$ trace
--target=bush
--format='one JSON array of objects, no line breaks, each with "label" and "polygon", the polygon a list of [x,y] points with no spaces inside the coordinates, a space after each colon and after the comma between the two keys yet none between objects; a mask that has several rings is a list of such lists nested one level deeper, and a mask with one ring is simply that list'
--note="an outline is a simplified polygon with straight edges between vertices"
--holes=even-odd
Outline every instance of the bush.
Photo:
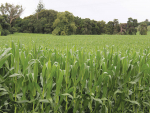
[{"label": "bush", "polygon": [[27,30],[24,30],[23,33],[31,33]]},{"label": "bush", "polygon": [[55,28],[52,32],[53,35],[60,35],[60,29],[59,28]]},{"label": "bush", "polygon": [[17,30],[17,32],[21,32],[21,27],[15,27]]},{"label": "bush", "polygon": [[140,28],[140,34],[143,35],[147,35],[147,24],[145,23],[141,23]]},{"label": "bush", "polygon": [[1,33],[2,36],[6,36],[11,33],[6,29],[3,29]]},{"label": "bush", "polygon": [[17,30],[15,27],[11,27],[13,28],[10,28],[10,33],[13,34],[18,31]]},{"label": "bush", "polygon": [[66,35],[65,31],[63,31],[62,30],[61,35]]}]

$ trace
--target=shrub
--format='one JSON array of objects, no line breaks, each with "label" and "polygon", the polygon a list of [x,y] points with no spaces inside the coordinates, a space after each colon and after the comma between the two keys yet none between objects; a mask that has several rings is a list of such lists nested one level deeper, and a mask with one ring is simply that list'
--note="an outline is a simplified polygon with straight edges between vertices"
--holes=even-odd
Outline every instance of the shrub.
[{"label": "shrub", "polygon": [[6,36],[11,33],[6,29],[3,29],[1,33],[2,36]]},{"label": "shrub", "polygon": [[31,33],[27,30],[24,30],[23,33]]},{"label": "shrub", "polygon": [[140,34],[143,35],[147,35],[147,24],[145,23],[141,23],[139,30],[140,28]]},{"label": "shrub", "polygon": [[10,28],[10,33],[13,34],[18,31],[17,30],[15,27],[11,27],[13,28]]},{"label": "shrub", "polygon": [[52,32],[53,35],[59,35],[60,34],[60,30],[57,26],[57,28],[55,28]]},{"label": "shrub", "polygon": [[63,31],[62,30],[61,35],[66,35],[65,31]]}]

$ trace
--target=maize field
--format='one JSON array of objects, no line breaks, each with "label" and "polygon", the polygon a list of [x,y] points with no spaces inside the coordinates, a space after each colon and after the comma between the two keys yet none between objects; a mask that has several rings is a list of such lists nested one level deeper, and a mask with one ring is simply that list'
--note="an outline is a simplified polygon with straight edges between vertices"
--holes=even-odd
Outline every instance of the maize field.
[{"label": "maize field", "polygon": [[19,42],[15,43],[12,41],[9,46],[0,49],[0,112],[5,113],[150,113],[150,56],[150,52],[149,48],[141,49],[137,51],[130,49],[122,51],[115,51],[115,46],[109,47],[111,48],[105,47],[100,50],[98,48],[93,51],[84,51],[83,49],[77,50],[75,45],[70,49],[67,48],[63,50],[55,49],[51,49],[44,47],[39,46],[37,47],[35,43],[31,44],[27,47],[26,47]]}]

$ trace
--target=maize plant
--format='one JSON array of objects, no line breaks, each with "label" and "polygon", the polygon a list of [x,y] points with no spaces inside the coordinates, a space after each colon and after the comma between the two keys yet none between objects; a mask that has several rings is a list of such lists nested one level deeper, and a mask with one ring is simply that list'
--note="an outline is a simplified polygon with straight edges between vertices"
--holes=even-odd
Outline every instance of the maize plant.
[{"label": "maize plant", "polygon": [[66,48],[65,50],[50,49],[45,47],[37,47],[35,43],[30,44],[27,46],[23,46],[20,42],[16,43],[12,41],[10,45],[0,50],[0,112],[15,113],[149,113],[150,111],[150,54],[149,48],[142,50],[137,51],[130,49],[122,51],[113,51],[116,49],[114,46],[110,47],[105,47],[101,50],[97,49],[97,48],[93,51],[88,52],[83,49],[77,50],[75,46],[70,49]]}]

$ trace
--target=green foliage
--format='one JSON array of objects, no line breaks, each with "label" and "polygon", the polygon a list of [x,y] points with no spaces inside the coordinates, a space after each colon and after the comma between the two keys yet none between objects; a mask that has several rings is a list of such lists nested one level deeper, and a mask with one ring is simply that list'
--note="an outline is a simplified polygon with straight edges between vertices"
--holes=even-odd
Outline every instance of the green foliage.
[{"label": "green foliage", "polygon": [[81,26],[83,26],[81,30],[82,34],[86,35],[85,34],[87,35],[92,34],[92,24],[90,19],[89,18],[85,18],[84,20],[83,18],[83,25]]},{"label": "green foliage", "polygon": [[4,3],[6,4],[1,4],[0,9],[1,14],[3,15],[7,15],[7,21],[6,22],[10,24],[11,27],[13,27],[12,24],[13,20],[14,22],[16,18],[17,20],[18,16],[19,18],[20,16],[24,10],[22,7],[23,6],[11,4],[9,3]]},{"label": "green foliage", "polygon": [[120,28],[119,24],[118,19],[114,19],[113,23],[114,21],[114,29],[113,34],[118,34],[120,32]]},{"label": "green foliage", "polygon": [[1,17],[0,15],[0,24],[2,28],[1,35],[4,36],[8,35],[10,32],[9,33],[10,25],[11,24],[7,23],[7,16],[6,15],[2,15]]},{"label": "green foliage", "polygon": [[136,35],[137,31],[136,27],[138,26],[137,20],[136,19],[128,18],[127,25],[127,34],[132,35]]},{"label": "green foliage", "polygon": [[6,29],[3,29],[1,33],[2,36],[6,36],[11,33]]},{"label": "green foliage", "polygon": [[141,50],[136,51],[133,49],[129,49],[122,51],[115,51],[115,47],[103,47],[103,49],[97,49],[97,48],[93,51],[87,52],[83,49],[76,50],[76,46],[71,49],[67,48],[59,50],[60,49],[50,49],[46,47],[36,47],[35,43],[31,43],[26,47],[19,43],[15,44],[14,42],[10,42],[10,47],[6,47],[0,50],[0,108],[1,112],[8,112],[13,113],[30,112],[47,113],[51,112],[56,113],[74,113],[78,112],[97,113],[129,113],[133,112],[146,113],[150,112],[150,94],[149,90],[150,76],[149,64],[150,66],[149,48],[139,49]]},{"label": "green foliage", "polygon": [[144,23],[141,23],[139,29],[141,35],[147,35],[147,25],[144,21]]},{"label": "green foliage", "polygon": [[37,15],[35,14],[36,15],[31,15],[27,17],[23,18],[25,19],[20,19],[16,20],[16,22],[15,26],[18,30],[20,32],[38,33],[52,33],[53,29],[53,23],[54,21],[57,17],[57,11],[51,10],[46,10],[45,9],[41,10],[38,14],[38,21],[37,19]]},{"label": "green foliage", "polygon": [[40,21],[38,19],[34,25],[35,30],[33,31],[36,33],[41,33],[42,31],[42,25]]},{"label": "green foliage", "polygon": [[58,28],[55,28],[52,32],[53,35],[60,35],[60,28],[56,27]]},{"label": "green foliage", "polygon": [[9,31],[10,31],[11,34],[13,34],[18,31],[17,30],[15,27],[11,27]]},{"label": "green foliage", "polygon": [[61,35],[66,35],[65,32],[66,31],[61,31]]},{"label": "green foliage", "polygon": [[40,0],[37,6],[36,12],[39,12],[44,9],[44,4],[40,1],[42,0]]},{"label": "green foliage", "polygon": [[99,28],[98,34],[105,34],[106,32],[106,27],[107,25],[105,21],[99,21],[98,20],[97,25]]},{"label": "green foliage", "polygon": [[49,24],[45,24],[45,25],[44,29],[45,33],[52,33],[52,29],[53,30],[51,26],[52,26],[50,23]]},{"label": "green foliage", "polygon": [[106,34],[112,35],[114,32],[114,22],[110,21],[107,23],[106,30]]},{"label": "green foliage", "polygon": [[55,31],[51,33],[54,35],[61,35],[61,32],[64,31],[66,35],[70,35],[75,33],[76,31],[76,27],[74,22],[74,18],[73,14],[67,11],[63,12],[61,12],[57,14],[57,18],[54,22],[53,24],[54,30],[52,31]]},{"label": "green foliage", "polygon": [[1,37],[2,28],[1,23],[0,26],[0,35]]},{"label": "green foliage", "polygon": [[6,46],[5,45],[5,44],[9,45],[8,41],[9,42],[13,39],[16,44],[18,40],[22,43],[26,45],[26,48],[28,44],[32,39],[37,45],[38,46],[44,46],[48,48],[52,48],[65,49],[66,46],[68,46],[69,50],[72,46],[76,45],[77,49],[80,49],[82,46],[85,50],[90,51],[94,51],[96,47],[100,48],[101,49],[106,45],[110,46],[114,45],[121,51],[131,48],[136,50],[143,49],[147,47],[149,47],[150,39],[150,32],[147,32],[147,35],[143,36],[138,33],[137,33],[136,37],[132,35],[93,35],[80,35],[62,36],[54,36],[50,34],[38,34],[28,33],[28,31],[25,33],[18,33],[12,34],[7,36],[7,38],[2,36],[1,39],[0,47]]},{"label": "green foliage", "polygon": [[21,32],[22,23],[22,19],[21,18],[17,18],[13,24],[13,26],[18,30],[16,31]]}]

